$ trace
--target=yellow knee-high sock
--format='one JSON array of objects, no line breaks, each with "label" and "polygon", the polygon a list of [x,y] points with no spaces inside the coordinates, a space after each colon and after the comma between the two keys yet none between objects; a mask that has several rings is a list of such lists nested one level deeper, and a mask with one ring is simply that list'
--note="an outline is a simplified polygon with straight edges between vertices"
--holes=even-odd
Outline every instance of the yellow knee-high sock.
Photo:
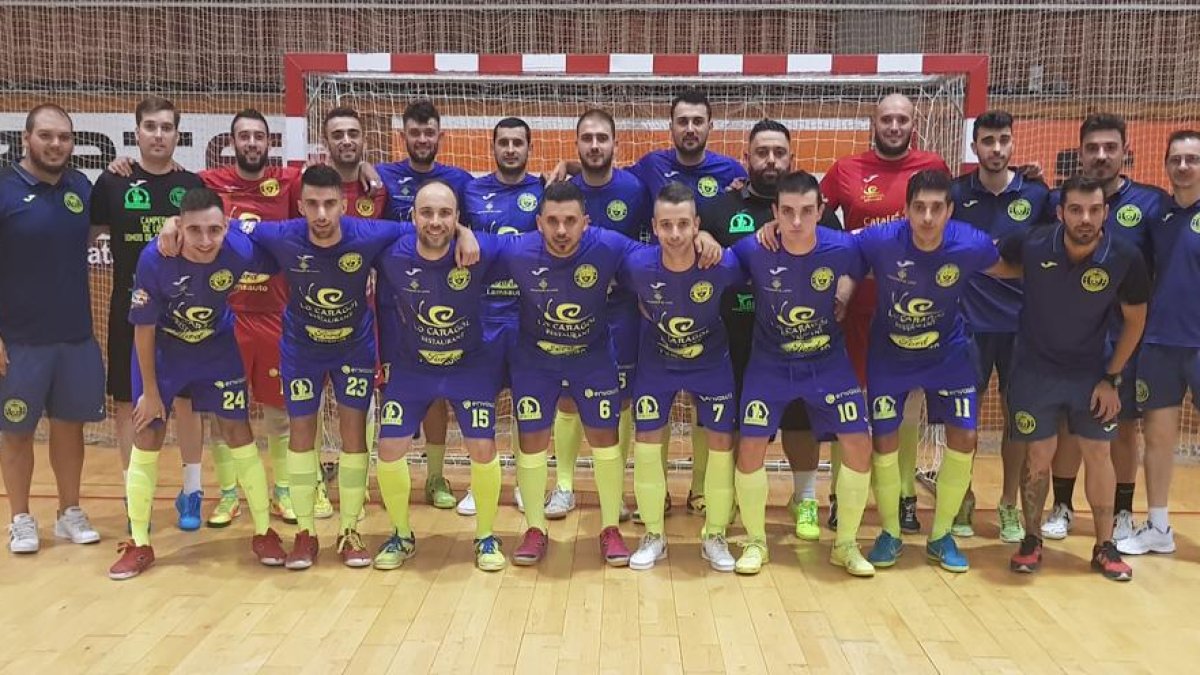
[{"label": "yellow knee-high sock", "polygon": [[837,489],[838,501],[838,519],[836,535],[836,545],[849,544],[855,541],[869,495],[871,472],[859,472],[847,466],[843,466],[838,479]]},{"label": "yellow knee-high sock", "polygon": [[601,510],[601,524],[603,528],[618,525],[623,498],[625,468],[618,445],[593,448],[594,477],[599,495]]},{"label": "yellow knee-high sock", "polygon": [[126,480],[126,491],[127,507],[132,538],[137,546],[145,546],[150,544],[149,530],[153,499],[158,479],[158,452],[142,450],[135,446],[131,450],[130,463]]},{"label": "yellow knee-high sock", "polygon": [[392,461],[379,460],[377,464],[377,477],[385,508],[394,528],[401,537],[411,537],[412,533],[409,517],[409,507],[411,487],[411,477],[407,457]]},{"label": "yellow knee-high sock", "polygon": [[223,440],[213,439],[211,443],[211,452],[216,476],[220,489],[224,492],[236,490],[237,484],[237,471],[231,455],[230,448]]},{"label": "yellow knee-high sock", "polygon": [[356,529],[358,517],[364,505],[370,457],[366,452],[358,453],[350,453],[342,452],[339,461],[338,477],[340,524],[341,530]]},{"label": "yellow knee-high sock", "polygon": [[502,481],[502,474],[498,456],[494,456],[489,462],[471,462],[471,489],[475,499],[476,509],[476,539],[480,539],[493,534],[494,521],[497,513]]},{"label": "yellow knee-high sock", "polygon": [[618,441],[621,452],[622,462],[627,465],[630,454],[631,448],[634,442],[635,433],[633,416],[630,407],[625,407],[620,413],[619,420]]},{"label": "yellow knee-high sock", "polygon": [[370,403],[366,418],[365,437],[365,446],[368,454],[372,456],[377,456],[377,451],[375,445],[377,430],[378,401],[380,394],[376,392]]},{"label": "yellow knee-high sock", "polygon": [[662,534],[664,527],[664,504],[666,493],[666,480],[659,455],[662,449],[659,443],[646,443],[638,441],[634,445],[634,491],[639,511],[647,533],[652,534]]},{"label": "yellow knee-high sock", "polygon": [[915,488],[915,474],[918,450],[920,439],[920,429],[917,423],[903,422],[900,427],[899,432],[898,466],[900,476],[902,497],[912,497],[916,495]]},{"label": "yellow knee-high sock", "polygon": [[536,453],[530,453],[520,452],[517,456],[517,484],[522,496],[525,507],[525,514],[528,525],[546,532],[548,528],[546,521],[544,507],[546,492],[546,482],[548,474],[547,453],[543,451]]},{"label": "yellow knee-high sock", "polygon": [[425,447],[425,451],[427,462],[427,479],[440,478],[444,476],[444,466],[446,450],[446,444],[440,444],[426,443]]},{"label": "yellow knee-high sock", "polygon": [[765,511],[768,498],[769,486],[765,468],[760,467],[756,470],[747,474],[737,469],[734,479],[737,500],[740,508],[742,522],[749,539],[755,541],[765,541]]},{"label": "yellow knee-high sock", "polygon": [[[900,482],[897,453],[874,453],[872,459],[872,467],[871,482],[874,488],[877,510],[880,516],[882,529],[895,537],[900,538],[899,512]],[[841,517],[839,504],[839,522]],[[841,498],[839,494],[839,503]]]},{"label": "yellow knee-high sock", "polygon": [[579,414],[560,411],[556,412],[553,428],[554,450],[556,461],[556,482],[558,489],[566,491],[573,491],[573,481],[575,468],[583,433],[583,427]]},{"label": "yellow knee-high sock", "polygon": [[287,450],[287,468],[290,480],[290,493],[299,529],[315,535],[314,506],[315,494],[319,476],[319,459],[316,452],[312,449],[304,451]]},{"label": "yellow knee-high sock", "polygon": [[252,442],[243,446],[231,448],[230,452],[237,472],[237,479],[245,495],[254,524],[255,534],[265,534],[269,527],[269,497],[265,468],[258,453],[257,446]]},{"label": "yellow knee-high sock", "polygon": [[937,478],[937,485],[934,517],[930,537],[931,541],[938,539],[949,533],[954,519],[960,508],[971,482],[973,462],[973,453],[969,451],[960,451],[947,448],[943,455]]},{"label": "yellow knee-high sock", "polygon": [[290,482],[288,458],[288,446],[290,438],[290,433],[281,434],[267,434],[266,439],[273,470],[275,488],[282,490],[289,488]]},{"label": "yellow knee-high sock", "polygon": [[841,444],[834,440],[830,445],[830,459],[831,485],[833,486],[832,495],[836,495],[839,478],[839,474],[842,464],[841,460],[842,452]]},{"label": "yellow knee-high sock", "polygon": [[691,436],[693,459],[690,492],[694,495],[704,495],[705,476],[709,457],[709,448],[706,430],[698,425],[693,425]]},{"label": "yellow knee-high sock", "polygon": [[734,499],[734,455],[732,451],[717,451],[711,450],[708,454],[708,464],[705,476],[704,494],[705,498],[705,518],[704,535],[724,534],[732,515]]}]

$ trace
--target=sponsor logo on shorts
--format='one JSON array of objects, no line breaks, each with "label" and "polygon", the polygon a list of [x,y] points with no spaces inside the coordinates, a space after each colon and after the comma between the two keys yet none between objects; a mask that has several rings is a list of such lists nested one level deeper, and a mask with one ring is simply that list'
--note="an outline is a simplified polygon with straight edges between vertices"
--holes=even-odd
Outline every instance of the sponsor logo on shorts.
[{"label": "sponsor logo on shorts", "polygon": [[518,197],[517,202],[518,208],[526,212],[531,212],[538,208],[538,199],[536,195],[528,192],[523,192]]},{"label": "sponsor logo on shorts", "polygon": [[750,400],[745,407],[743,417],[743,425],[752,426],[767,426],[769,422],[769,417],[770,411],[768,407],[765,403],[759,400]]},{"label": "sponsor logo on shorts", "polygon": [[719,185],[716,179],[710,176],[704,176],[697,182],[697,190],[700,195],[704,197],[709,198],[716,196],[719,190]]},{"label": "sponsor logo on shorts", "polygon": [[628,214],[628,206],[624,201],[617,199],[609,202],[606,208],[606,215],[611,221],[618,222],[624,220]]},{"label": "sponsor logo on shorts", "polygon": [[691,287],[689,295],[692,301],[698,304],[702,304],[708,301],[713,296],[713,285],[707,281],[698,281]]},{"label": "sponsor logo on shorts", "polygon": [[28,406],[22,399],[12,398],[5,401],[3,408],[3,413],[6,420],[12,423],[19,423],[25,420],[28,414]]},{"label": "sponsor logo on shorts", "polygon": [[223,292],[231,288],[234,281],[233,276],[231,271],[227,269],[221,269],[210,275],[209,284],[211,289],[217,292]]},{"label": "sponsor logo on shorts", "polygon": [[946,288],[953,286],[958,280],[960,276],[960,272],[958,266],[954,264],[945,264],[936,272],[935,279],[936,283],[940,286]]},{"label": "sponsor logo on shorts", "polygon": [[294,402],[299,402],[313,400],[315,395],[312,381],[307,378],[298,378],[288,382],[290,400]]},{"label": "sponsor logo on shorts", "polygon": [[888,420],[897,418],[897,403],[894,397],[888,396],[880,396],[874,398],[872,402],[872,419],[879,420]]},{"label": "sponsor logo on shorts", "polygon": [[1146,403],[1150,396],[1150,389],[1148,383],[1142,377],[1135,380],[1135,399],[1137,403]]},{"label": "sponsor logo on shorts", "polygon": [[576,268],[573,275],[574,282],[581,288],[590,288],[595,285],[598,280],[598,271],[592,264],[583,264]]},{"label": "sponsor logo on shorts", "polygon": [[636,403],[636,419],[640,421],[650,421],[660,419],[660,411],[658,401],[653,397],[648,395],[639,397]]},{"label": "sponsor logo on shorts", "polygon": [[1143,215],[1139,207],[1132,204],[1128,204],[1119,208],[1116,213],[1116,219],[1117,223],[1124,227],[1129,228],[1135,227],[1141,222]]},{"label": "sponsor logo on shorts", "polygon": [[71,213],[78,214],[82,213],[84,209],[84,204],[79,195],[72,191],[69,191],[64,194],[63,202],[65,206]]},{"label": "sponsor logo on shorts", "polygon": [[1108,286],[1109,280],[1109,275],[1104,269],[1097,267],[1092,267],[1085,271],[1081,277],[1081,284],[1084,289],[1090,292],[1099,292],[1103,290]]},{"label": "sponsor logo on shorts", "polygon": [[1113,432],[1118,426],[1117,422],[1113,421],[1103,425],[1102,428],[1104,432],[1109,433]]},{"label": "sponsor logo on shorts", "polygon": [[542,415],[540,403],[533,397],[526,396],[520,398],[516,405],[516,413],[518,421],[533,421],[542,419]]},{"label": "sponsor logo on shorts", "polygon": [[617,395],[619,392],[619,388],[608,389],[604,390],[594,390],[590,388],[586,388],[584,391],[584,395],[586,399],[599,398],[607,397]]},{"label": "sponsor logo on shorts", "polygon": [[266,197],[275,197],[279,195],[281,191],[280,183],[275,178],[270,178],[260,183],[259,190],[262,195]]},{"label": "sponsor logo on shorts", "polygon": [[1032,214],[1032,205],[1027,199],[1021,198],[1010,203],[1007,208],[1007,213],[1010,219],[1017,222],[1025,222]]},{"label": "sponsor logo on shorts", "polygon": [[810,283],[813,289],[819,292],[823,292],[827,290],[831,287],[834,277],[833,271],[828,267],[820,267],[813,271],[810,277]]},{"label": "sponsor logo on shorts", "polygon": [[355,203],[355,210],[360,216],[367,217],[374,215],[375,207],[373,200],[364,196],[358,198]]},{"label": "sponsor logo on shorts", "polygon": [[447,284],[453,290],[460,291],[466,288],[470,284],[471,276],[469,269],[464,267],[456,267],[451,269],[447,276]]},{"label": "sponsor logo on shorts", "polygon": [[361,254],[354,252],[350,252],[341,256],[338,261],[338,266],[343,272],[350,273],[356,272],[361,269],[363,262]]},{"label": "sponsor logo on shorts", "polygon": [[1033,433],[1037,429],[1036,419],[1029,413],[1024,410],[1015,412],[1014,420],[1017,431],[1023,435],[1028,435]]},{"label": "sponsor logo on shorts", "polygon": [[387,401],[383,406],[381,412],[381,424],[389,426],[398,426],[403,424],[404,409],[397,401]]}]

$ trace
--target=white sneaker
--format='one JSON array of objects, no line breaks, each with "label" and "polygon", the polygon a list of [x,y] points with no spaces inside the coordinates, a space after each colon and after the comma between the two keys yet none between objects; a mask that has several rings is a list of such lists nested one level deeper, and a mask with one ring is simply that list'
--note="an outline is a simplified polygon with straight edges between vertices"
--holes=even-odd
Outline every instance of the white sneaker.
[{"label": "white sneaker", "polygon": [[1176,551],[1173,529],[1169,527],[1166,531],[1159,530],[1147,521],[1132,536],[1116,541],[1116,547],[1120,553],[1128,555],[1142,555],[1148,553],[1170,554]]},{"label": "white sneaker", "polygon": [[628,565],[630,569],[639,570],[645,570],[652,569],[657,561],[667,558],[667,543],[663,535],[647,533],[643,535],[639,547],[629,558]]},{"label": "white sneaker", "polygon": [[560,519],[565,518],[568,513],[576,508],[575,494],[571,491],[561,489],[556,486],[552,491],[548,497],[545,506],[545,517],[549,519]]},{"label": "white sneaker", "polygon": [[701,557],[708,561],[713,569],[720,572],[732,572],[735,567],[735,559],[730,552],[725,536],[720,534],[706,535],[702,539]]},{"label": "white sneaker", "polygon": [[39,552],[39,542],[37,524],[36,520],[28,513],[22,513],[16,515],[9,527],[10,535],[10,552],[19,554]]},{"label": "white sneaker", "polygon": [[525,509],[524,504],[519,487],[514,486],[514,501],[515,505],[519,512],[524,513]]},{"label": "white sneaker", "polygon": [[466,516],[472,516],[476,515],[476,506],[474,496],[470,489],[467,489],[466,493],[456,506],[456,511],[459,515]]},{"label": "white sneaker", "polygon": [[1133,514],[1129,511],[1123,510],[1116,514],[1114,521],[1114,528],[1112,538],[1115,543],[1132,537],[1135,533]]},{"label": "white sneaker", "polygon": [[1060,503],[1056,505],[1048,519],[1042,524],[1041,529],[1042,536],[1047,539],[1059,540],[1065,539],[1073,526],[1074,516],[1074,512],[1065,505]]},{"label": "white sneaker", "polygon": [[58,518],[55,525],[55,536],[59,538],[68,539],[77,544],[92,544],[100,541],[100,535],[92,526],[85,513],[79,506],[73,506],[66,509]]}]

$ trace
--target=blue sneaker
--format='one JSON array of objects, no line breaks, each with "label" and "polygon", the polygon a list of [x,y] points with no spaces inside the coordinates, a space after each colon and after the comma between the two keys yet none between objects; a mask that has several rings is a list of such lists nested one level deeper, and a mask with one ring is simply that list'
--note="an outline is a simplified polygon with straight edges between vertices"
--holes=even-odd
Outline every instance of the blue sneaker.
[{"label": "blue sneaker", "polygon": [[901,554],[903,544],[902,540],[883,530],[877,538],[871,550],[867,555],[867,559],[874,567],[890,567],[894,565]]},{"label": "blue sneaker", "polygon": [[952,534],[948,533],[939,539],[931,539],[927,542],[926,549],[927,558],[931,561],[936,562],[944,569],[951,572],[960,573],[969,571],[969,564],[967,559],[958,549]]},{"label": "blue sneaker", "polygon": [[194,531],[200,529],[202,522],[201,511],[202,491],[197,491],[190,493],[185,493],[181,491],[174,504],[179,515],[178,520],[178,528],[184,531]]}]

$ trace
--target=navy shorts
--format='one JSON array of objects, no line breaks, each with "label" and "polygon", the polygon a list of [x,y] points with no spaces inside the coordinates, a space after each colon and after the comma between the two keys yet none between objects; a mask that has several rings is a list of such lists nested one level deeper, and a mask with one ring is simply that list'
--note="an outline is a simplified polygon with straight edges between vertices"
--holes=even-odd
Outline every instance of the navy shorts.
[{"label": "navy shorts", "polygon": [[1140,375],[1139,366],[1142,348],[1140,345],[1130,358],[1122,372],[1122,384],[1118,391],[1121,404],[1121,409],[1117,419],[1124,421],[1136,420],[1141,418],[1141,411],[1137,398],[1137,384]]},{"label": "navy shorts", "polygon": [[39,345],[6,344],[9,361],[7,375],[0,379],[0,402],[3,412],[0,430],[20,434],[33,433],[43,413],[50,418],[73,422],[98,422],[105,418],[105,369],[99,346],[92,337],[80,342]]},{"label": "navy shorts", "polygon": [[671,371],[643,369],[638,371],[633,384],[635,427],[637,432],[647,432],[659,430],[669,422],[671,406],[677,392],[682,391],[692,394],[698,422],[705,428],[721,433],[731,433],[734,429],[738,408],[735,396],[732,368],[728,361],[723,361],[717,367],[694,371]]},{"label": "navy shorts", "polygon": [[627,308],[619,306],[610,309],[609,318],[609,328],[611,347],[617,365],[619,384],[622,400],[629,400],[631,388],[638,359],[640,318],[635,304],[631,311]]},{"label": "navy shorts", "polygon": [[871,403],[871,425],[875,435],[887,435],[897,431],[902,421],[904,405],[910,392],[919,388],[925,392],[928,421],[933,424],[946,423],[965,430],[975,430],[978,416],[977,372],[969,342],[961,345],[943,347],[942,353],[931,358],[896,359],[870,354],[868,358],[868,387]]},{"label": "navy shorts", "polygon": [[521,362],[512,368],[512,400],[519,431],[525,434],[540,431],[551,426],[558,399],[562,396],[569,396],[575,401],[582,423],[587,427],[603,429],[617,429],[619,421],[620,391],[616,367],[608,349],[598,349],[591,353],[568,357],[544,357],[539,360]]},{"label": "navy shorts", "polygon": [[299,350],[285,345],[281,351],[281,373],[284,383],[286,409],[289,417],[302,417],[316,414],[320,408],[322,393],[327,379],[332,382],[335,398],[338,404],[364,412],[368,410],[374,389],[376,354],[373,340],[362,340],[355,344],[330,348]]},{"label": "navy shorts", "polygon": [[496,354],[503,354],[501,380],[501,389],[512,387],[511,359],[519,330],[519,325],[516,319],[493,319],[485,317],[481,322],[483,330],[483,339]]},{"label": "navy shorts", "polygon": [[1113,440],[1117,425],[1116,419],[1106,423],[1096,419],[1091,409],[1092,392],[1100,379],[1100,375],[1080,375],[1066,376],[1047,373],[1035,368],[1022,368],[1019,363],[1013,373],[1008,395],[1009,429],[1013,439],[1022,442],[1043,440],[1057,435],[1059,420],[1065,417],[1070,433],[1092,440]]},{"label": "navy shorts", "polygon": [[[740,401],[745,374],[749,364],[752,348],[752,337],[754,329],[754,315],[745,313],[723,314],[728,337],[729,349],[735,384],[735,399]],[[779,427],[785,431],[809,431],[813,428],[803,399],[795,399],[785,408]],[[740,419],[735,419],[735,427],[740,423]]]},{"label": "navy shorts", "polygon": [[128,403],[137,400],[133,397],[130,376],[132,366],[133,342],[134,329],[128,320],[132,290],[114,289],[110,302],[110,310],[107,334],[106,350],[107,362],[107,382],[106,391],[115,401]]},{"label": "navy shorts", "polygon": [[1155,344],[1142,344],[1136,370],[1139,377],[1135,380],[1136,403],[1141,410],[1152,410],[1181,406],[1186,392],[1190,390],[1193,396],[1193,405],[1200,409],[1200,401],[1196,398],[1200,390],[1200,348],[1171,346]]},{"label": "navy shorts", "polygon": [[462,363],[443,367],[437,370],[432,367],[407,366],[400,362],[393,362],[391,377],[383,393],[383,401],[380,408],[381,438],[401,438],[414,436],[429,408],[436,401],[444,399],[450,403],[464,437],[476,439],[493,439],[496,403],[503,369],[503,360],[484,355],[475,365]]},{"label": "navy shorts", "polygon": [[[175,398],[183,396],[191,399],[193,411],[211,413],[223,418],[238,421],[248,421],[248,393],[247,380],[234,333],[230,331],[226,335],[213,338],[200,346],[166,344],[166,338],[158,338],[155,363],[157,383],[161,399],[169,415],[172,402]],[[142,378],[138,361],[134,359],[131,370],[133,401],[137,401],[143,393]]]},{"label": "navy shorts", "polygon": [[740,434],[747,436],[772,436],[780,426],[781,417],[790,404],[798,399],[804,402],[815,433],[822,438],[837,434],[864,433],[868,430],[866,401],[848,356],[843,351],[822,359],[783,361],[752,357],[747,368],[745,381],[740,400],[741,411]]},{"label": "navy shorts", "polygon": [[999,394],[1003,395],[1007,390],[1012,365],[1013,351],[1016,333],[987,333],[981,332],[973,335],[973,348],[977,370],[977,391],[987,391],[993,371],[997,376]]}]

